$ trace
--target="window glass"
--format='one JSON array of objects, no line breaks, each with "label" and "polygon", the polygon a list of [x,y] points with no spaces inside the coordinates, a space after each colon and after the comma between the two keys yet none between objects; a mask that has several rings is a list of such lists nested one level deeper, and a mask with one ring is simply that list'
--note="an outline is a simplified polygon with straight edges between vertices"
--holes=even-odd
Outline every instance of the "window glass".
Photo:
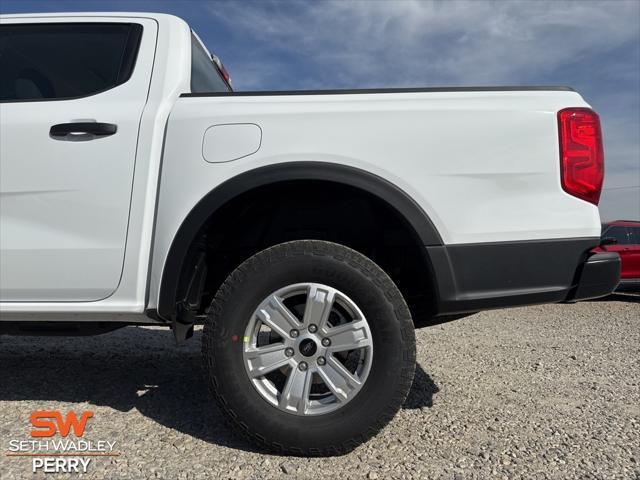
[{"label": "window glass", "polygon": [[55,23],[51,24],[0,24],[0,101],[13,101],[70,98],[88,96],[114,87],[127,81],[132,73],[142,32],[142,25],[123,23]]},{"label": "window glass", "polygon": [[609,237],[617,239],[617,244],[622,245],[628,244],[629,242],[627,228],[625,227],[613,226],[606,231],[604,235],[605,237]]},{"label": "window glass", "polygon": [[191,92],[196,93],[227,92],[231,90],[220,74],[212,59],[202,47],[199,41],[192,34],[192,47],[191,84]]},{"label": "window glass", "polygon": [[629,233],[629,243],[633,244],[640,245],[640,227],[628,227]]}]

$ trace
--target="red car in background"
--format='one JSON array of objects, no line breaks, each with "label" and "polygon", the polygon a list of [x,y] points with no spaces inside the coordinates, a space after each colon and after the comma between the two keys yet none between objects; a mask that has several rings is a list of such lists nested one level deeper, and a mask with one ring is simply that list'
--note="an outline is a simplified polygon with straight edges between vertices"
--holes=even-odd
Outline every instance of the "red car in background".
[{"label": "red car in background", "polygon": [[621,260],[621,279],[619,288],[640,288],[640,222],[636,221],[632,221],[618,220],[604,225],[602,233],[603,245],[595,249],[596,251],[617,252]]}]

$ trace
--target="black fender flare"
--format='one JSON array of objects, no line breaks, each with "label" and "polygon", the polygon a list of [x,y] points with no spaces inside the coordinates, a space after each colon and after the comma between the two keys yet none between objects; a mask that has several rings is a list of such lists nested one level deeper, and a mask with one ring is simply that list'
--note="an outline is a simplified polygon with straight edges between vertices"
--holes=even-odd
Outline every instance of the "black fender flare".
[{"label": "black fender flare", "polygon": [[347,185],[367,192],[385,202],[397,212],[413,230],[423,246],[442,246],[443,242],[432,221],[419,205],[404,191],[392,183],[377,175],[361,169],[334,163],[310,161],[297,161],[269,165],[244,172],[224,182],[213,189],[198,202],[184,220],[178,230],[169,249],[162,272],[158,303],[158,316],[169,320],[175,315],[175,304],[180,274],[188,249],[207,220],[220,208],[237,196],[259,187],[294,180],[316,180],[332,182]]}]

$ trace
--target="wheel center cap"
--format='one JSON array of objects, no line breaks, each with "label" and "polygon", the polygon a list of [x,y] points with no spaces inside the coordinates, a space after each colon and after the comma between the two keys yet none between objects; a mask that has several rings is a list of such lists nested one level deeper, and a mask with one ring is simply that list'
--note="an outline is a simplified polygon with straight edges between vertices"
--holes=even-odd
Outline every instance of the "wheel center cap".
[{"label": "wheel center cap", "polygon": [[313,340],[309,339],[304,339],[299,345],[299,349],[302,355],[306,357],[309,357],[315,354],[317,350],[317,346],[315,342]]}]

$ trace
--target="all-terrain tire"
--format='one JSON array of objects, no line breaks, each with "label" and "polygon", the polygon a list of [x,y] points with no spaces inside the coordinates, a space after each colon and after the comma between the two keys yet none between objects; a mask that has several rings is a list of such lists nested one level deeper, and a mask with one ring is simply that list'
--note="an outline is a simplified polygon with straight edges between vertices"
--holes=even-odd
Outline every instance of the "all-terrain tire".
[{"label": "all-terrain tire", "polygon": [[[239,432],[259,447],[285,454],[320,456],[346,453],[375,435],[392,419],[402,405],[412,384],[415,368],[415,334],[410,312],[399,290],[386,273],[371,260],[350,248],[326,241],[302,240],[278,244],[254,255],[233,271],[219,289],[208,311],[204,329],[202,350],[206,374],[212,393],[220,407]],[[243,341],[247,327],[258,306],[269,295],[286,285],[311,282],[332,287],[348,296],[360,309],[368,322],[373,344],[373,354],[367,379],[352,400],[329,413],[316,415],[295,415],[278,408],[265,400],[251,382],[243,358]]]}]

